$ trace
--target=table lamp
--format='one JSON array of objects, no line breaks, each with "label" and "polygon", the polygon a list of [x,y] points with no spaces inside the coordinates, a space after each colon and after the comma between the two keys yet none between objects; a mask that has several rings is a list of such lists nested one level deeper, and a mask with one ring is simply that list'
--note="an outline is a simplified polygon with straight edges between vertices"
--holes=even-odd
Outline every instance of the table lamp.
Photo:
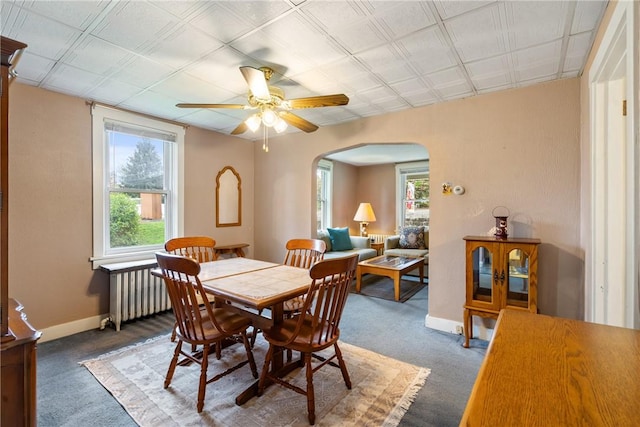
[{"label": "table lamp", "polygon": [[376,218],[374,212],[370,203],[360,203],[359,207],[353,219],[360,222],[360,235],[364,237],[368,237],[367,227],[370,222],[375,222]]}]

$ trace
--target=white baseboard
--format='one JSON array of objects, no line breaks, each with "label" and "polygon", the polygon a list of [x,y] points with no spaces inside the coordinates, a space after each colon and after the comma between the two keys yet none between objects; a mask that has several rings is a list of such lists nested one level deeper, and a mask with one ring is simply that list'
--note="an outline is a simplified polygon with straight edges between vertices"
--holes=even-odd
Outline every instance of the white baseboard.
[{"label": "white baseboard", "polygon": [[[427,314],[425,318],[425,325],[426,327],[444,332],[456,334],[462,334],[463,328],[463,323],[447,319],[433,317]],[[490,341],[494,330],[488,327],[483,323],[474,323],[473,335],[472,338],[475,338]]]},{"label": "white baseboard", "polygon": [[462,331],[462,322],[457,322],[452,320],[440,318],[433,317],[427,314],[425,318],[425,326],[429,328],[449,333],[458,334],[458,330]]},{"label": "white baseboard", "polygon": [[38,342],[42,343],[60,338],[82,332],[93,329],[98,329],[101,327],[101,323],[103,319],[108,317],[108,314],[105,314],[83,319],[54,326],[41,330],[42,336]]}]

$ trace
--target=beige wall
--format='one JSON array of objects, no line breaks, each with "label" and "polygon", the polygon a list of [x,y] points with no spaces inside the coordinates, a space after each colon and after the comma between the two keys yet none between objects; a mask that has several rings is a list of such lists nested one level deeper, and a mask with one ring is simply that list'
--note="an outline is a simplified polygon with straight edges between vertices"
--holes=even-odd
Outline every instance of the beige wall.
[{"label": "beige wall", "polygon": [[[580,246],[579,174],[580,88],[578,79],[570,79],[430,106],[320,129],[312,134],[295,133],[271,140],[269,153],[263,153],[259,144],[191,127],[186,133],[185,234],[210,234],[222,243],[242,241],[251,244],[250,256],[277,262],[284,258],[283,244],[291,237],[315,235],[311,213],[315,206],[313,163],[325,153],[364,143],[420,143],[431,155],[431,182],[449,181],[467,187],[467,193],[460,197],[432,195],[431,205],[429,316],[460,322],[464,297],[464,234],[484,234],[493,226],[492,208],[504,204],[511,210],[510,222],[514,236],[537,236],[544,242],[540,250],[540,311],[573,318],[582,316],[582,282],[583,260]],[[35,328],[45,328],[106,313],[108,309],[108,288],[106,275],[91,270],[91,142],[89,109],[83,100],[15,83],[11,88],[10,125],[10,295],[23,303]],[[343,222],[357,234],[357,223],[352,219],[360,196],[382,205],[394,198],[393,191],[365,183],[393,179],[393,172],[346,167],[339,182],[350,202],[339,205],[333,225]],[[243,185],[243,226],[215,229],[215,175],[224,165],[231,165],[241,174]],[[375,232],[380,224],[374,223],[370,231]]]},{"label": "beige wall", "polygon": [[[9,295],[22,303],[32,325],[40,329],[101,315],[109,312],[108,278],[105,273],[92,270],[88,259],[92,256],[92,199],[91,120],[90,109],[85,100],[15,83],[10,86],[10,151],[9,168],[10,184],[9,207]],[[253,143],[190,126],[185,135],[185,234],[211,235],[221,244],[243,242],[250,243],[249,256],[253,255],[254,186]],[[232,165],[242,178],[242,227],[215,227],[215,177],[225,165]]]},{"label": "beige wall", "polygon": [[[582,283],[583,257],[579,242],[579,166],[580,96],[578,79],[567,79],[554,82],[359,120],[336,126],[321,128],[313,134],[292,134],[270,140],[270,153],[264,154],[256,147],[256,207],[261,213],[256,219],[256,257],[272,261],[281,260],[288,229],[303,235],[314,235],[313,225],[309,218],[315,202],[311,171],[313,162],[322,154],[365,143],[420,143],[429,151],[432,182],[450,181],[467,187],[465,195],[458,197],[433,194],[431,200],[430,243],[430,283],[429,314],[438,318],[461,321],[464,298],[464,247],[462,237],[469,234],[486,234],[495,223],[490,211],[496,206],[505,204],[511,211],[510,221],[513,236],[541,238],[539,277],[540,281],[539,304],[542,313],[578,318],[583,314]],[[290,206],[284,217],[281,206]]]},{"label": "beige wall", "polygon": [[[369,233],[376,234],[394,234],[397,227],[396,218],[396,186],[395,164],[385,164],[387,165],[358,167],[358,190],[359,202],[370,202],[376,216],[376,222],[370,223],[368,229]],[[355,222],[356,230],[359,230],[359,223]],[[355,209],[352,214],[355,215]]]}]

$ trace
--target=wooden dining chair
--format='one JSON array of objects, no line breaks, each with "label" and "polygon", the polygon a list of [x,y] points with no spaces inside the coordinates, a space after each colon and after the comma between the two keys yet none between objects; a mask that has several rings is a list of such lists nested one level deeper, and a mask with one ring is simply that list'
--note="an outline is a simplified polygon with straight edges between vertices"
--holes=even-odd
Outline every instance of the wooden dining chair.
[{"label": "wooden dining chair", "polygon": [[[160,253],[156,253],[158,264],[162,272],[172,304],[177,326],[176,333],[178,341],[164,381],[164,389],[169,388],[177,364],[189,361],[200,364],[201,370],[198,393],[197,407],[198,413],[203,410],[206,385],[217,380],[249,363],[254,378],[258,378],[257,368],[246,331],[251,324],[251,320],[224,307],[215,307],[207,302],[207,296],[198,277],[200,266],[194,259],[178,255]],[[246,360],[210,378],[207,377],[208,361],[209,352],[212,347],[220,348],[223,340],[234,340],[243,343],[247,356]],[[203,349],[200,357],[182,350],[183,342],[194,346],[202,345]],[[199,305],[199,297],[206,299],[203,307]]]},{"label": "wooden dining chair", "polygon": [[213,238],[206,236],[187,236],[183,237],[179,237],[168,240],[164,245],[165,249],[168,253],[185,256],[194,259],[200,263],[205,262],[215,261],[217,258],[215,247],[216,242]]},{"label": "wooden dining chair", "polygon": [[[194,259],[199,263],[213,261],[217,259],[215,248],[216,241],[212,238],[207,236],[185,236],[171,239],[165,242],[165,251],[172,254],[184,256]],[[175,327],[170,338],[173,343],[176,338],[176,328]],[[215,355],[220,359],[220,353],[218,348]],[[200,297],[201,305],[203,300]],[[194,345],[193,351],[196,350]]]},{"label": "wooden dining chair", "polygon": [[[299,315],[284,320],[263,331],[263,335],[269,345],[258,387],[258,395],[262,395],[268,379],[269,380],[307,396],[308,421],[312,426],[315,422],[315,399],[313,383],[313,373],[333,360],[337,359],[346,387],[351,390],[351,381],[338,344],[340,319],[349,293],[349,287],[355,275],[358,258],[357,254],[348,257],[324,260],[313,265],[310,270],[312,283],[306,295],[304,305]],[[280,347],[302,353],[306,374],[307,384],[305,390],[279,377],[277,372],[273,372],[269,369],[274,353]],[[334,346],[334,354],[328,358],[317,357],[320,361],[316,366],[312,366],[312,356],[317,352],[325,349]]]},{"label": "wooden dining chair", "polygon": [[[322,260],[326,251],[326,244],[323,240],[317,239],[291,239],[286,244],[286,252],[283,264],[295,267],[310,269],[312,265]],[[286,317],[290,317],[299,312],[304,303],[304,296],[300,296],[286,301],[283,306],[283,310]],[[252,335],[252,347],[255,343],[256,335],[260,332],[257,328]],[[287,361],[291,360],[291,352],[287,352]]]}]

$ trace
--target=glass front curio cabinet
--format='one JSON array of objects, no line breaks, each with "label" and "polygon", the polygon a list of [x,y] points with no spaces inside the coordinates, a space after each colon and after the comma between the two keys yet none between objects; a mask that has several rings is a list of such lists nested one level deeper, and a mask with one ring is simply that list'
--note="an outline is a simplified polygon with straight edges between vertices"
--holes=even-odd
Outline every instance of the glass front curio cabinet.
[{"label": "glass front curio cabinet", "polygon": [[540,240],[528,238],[509,238],[501,240],[494,237],[478,236],[468,236],[464,237],[466,244],[466,301],[464,307],[464,321],[465,347],[469,347],[469,340],[472,335],[472,315],[484,317],[497,318],[501,309],[506,308],[526,310],[537,314],[537,250]]}]

